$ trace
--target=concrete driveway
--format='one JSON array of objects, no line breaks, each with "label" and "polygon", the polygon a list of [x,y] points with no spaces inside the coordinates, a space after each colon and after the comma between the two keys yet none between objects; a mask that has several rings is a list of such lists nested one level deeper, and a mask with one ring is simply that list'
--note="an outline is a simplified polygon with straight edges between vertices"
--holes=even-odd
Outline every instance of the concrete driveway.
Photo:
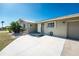
[{"label": "concrete driveway", "polygon": [[79,56],[79,41],[77,39],[77,42],[75,38],[74,40],[67,39],[64,44],[64,46],[63,50],[61,54],[61,56]]},{"label": "concrete driveway", "polygon": [[40,37],[36,37],[29,35],[26,35],[22,36],[18,38],[10,44],[0,52],[0,55],[3,56],[60,56],[63,49],[64,44],[65,40],[65,39],[55,37],[47,36],[47,35]]}]

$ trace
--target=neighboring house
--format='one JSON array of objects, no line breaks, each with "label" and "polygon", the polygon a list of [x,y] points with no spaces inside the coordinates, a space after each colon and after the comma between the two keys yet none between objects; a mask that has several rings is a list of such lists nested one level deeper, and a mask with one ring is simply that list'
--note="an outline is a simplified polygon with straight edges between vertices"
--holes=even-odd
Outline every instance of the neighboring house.
[{"label": "neighboring house", "polygon": [[[53,34],[53,36],[55,36],[67,38],[79,39],[79,14],[72,14],[74,15],[63,16],[65,17],[60,17],[53,19],[51,19],[39,22],[36,23],[30,22],[31,23],[27,22],[24,21],[25,24],[31,24],[31,26],[35,26],[30,29],[28,28],[28,32],[30,30],[30,32],[33,31],[31,32],[35,31],[46,34],[50,34],[51,31]],[[23,25],[26,26],[30,26],[28,25]]]}]

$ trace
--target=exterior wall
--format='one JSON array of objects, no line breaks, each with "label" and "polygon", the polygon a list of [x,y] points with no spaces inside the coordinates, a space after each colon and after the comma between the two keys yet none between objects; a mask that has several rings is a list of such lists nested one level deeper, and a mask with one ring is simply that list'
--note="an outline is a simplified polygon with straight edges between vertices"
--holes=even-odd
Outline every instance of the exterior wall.
[{"label": "exterior wall", "polygon": [[19,24],[23,27],[25,23],[25,29],[29,28],[28,27],[28,23],[22,22],[23,21],[18,21]]},{"label": "exterior wall", "polygon": [[[53,35],[56,36],[63,37],[67,37],[67,23],[63,23],[63,21],[52,21],[44,23],[44,33],[46,34],[50,34],[50,32],[53,32]],[[54,22],[54,27],[47,27],[49,22],[50,23],[53,22]]]},{"label": "exterior wall", "polygon": [[[60,21],[58,19],[56,22],[56,27],[54,29],[54,36],[65,37],[65,39],[68,35],[68,27],[69,27],[68,23],[79,21],[78,19],[79,19],[79,18],[71,18],[69,19],[65,19],[64,21],[64,19]],[[63,24],[63,22],[64,22],[64,23]]]},{"label": "exterior wall", "polygon": [[[20,21],[18,21],[22,27],[23,27],[25,23],[25,31],[24,32],[28,33],[32,32],[36,32],[37,30],[37,24],[33,23],[26,22]],[[31,23],[32,26],[30,26]]]},{"label": "exterior wall", "polygon": [[21,22],[20,21],[20,25],[23,27],[25,23],[25,31],[23,32],[28,33],[29,33],[29,29],[30,29],[29,23]]},{"label": "exterior wall", "polygon": [[[68,23],[73,22],[79,21],[79,18],[71,18],[73,19],[69,19],[63,20],[65,19],[61,20],[53,21],[45,22],[44,25],[44,33],[47,34],[48,34],[52,31],[54,36],[62,37],[66,38],[68,35]],[[50,23],[53,22],[54,22],[54,27],[47,27],[49,22]]]},{"label": "exterior wall", "polygon": [[63,37],[67,37],[67,23],[63,23],[63,21],[56,21],[56,27],[54,29],[54,36]]},{"label": "exterior wall", "polygon": [[[30,26],[29,31],[30,32],[37,32],[37,24],[31,24],[32,26]],[[29,24],[29,25],[30,25],[30,24]]]},{"label": "exterior wall", "polygon": [[37,24],[37,31],[40,32],[41,32],[41,23]]},{"label": "exterior wall", "polygon": [[53,32],[54,28],[55,27],[48,27],[48,23],[53,23],[53,21],[48,21],[50,22],[45,22],[44,25],[44,33],[46,34],[50,34],[50,32]]}]

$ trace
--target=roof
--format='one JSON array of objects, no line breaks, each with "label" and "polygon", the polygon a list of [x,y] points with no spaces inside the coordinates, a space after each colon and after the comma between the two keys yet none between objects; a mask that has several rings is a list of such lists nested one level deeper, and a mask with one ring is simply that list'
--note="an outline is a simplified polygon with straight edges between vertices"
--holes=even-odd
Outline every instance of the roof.
[{"label": "roof", "polygon": [[20,17],[19,21],[31,23],[36,23],[34,21],[28,20],[22,18],[22,20]]},{"label": "roof", "polygon": [[74,17],[79,17],[79,13],[74,14],[70,15],[60,17],[54,18],[49,19],[37,22],[31,21],[32,20],[28,20],[21,18],[23,19],[20,18],[19,20],[24,22],[33,23],[41,23],[45,22],[52,21],[62,20]]},{"label": "roof", "polygon": [[39,22],[40,23],[45,22],[58,20],[70,18],[75,17],[79,17],[79,13],[75,14],[65,16],[59,17],[52,19],[53,18],[50,19]]}]

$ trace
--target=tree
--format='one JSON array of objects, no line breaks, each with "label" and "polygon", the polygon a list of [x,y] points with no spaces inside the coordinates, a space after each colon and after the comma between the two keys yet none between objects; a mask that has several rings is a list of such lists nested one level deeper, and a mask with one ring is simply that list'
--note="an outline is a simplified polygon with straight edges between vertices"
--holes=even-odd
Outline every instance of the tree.
[{"label": "tree", "polygon": [[3,25],[4,21],[1,21],[2,25],[2,29],[3,29]]},{"label": "tree", "polygon": [[12,22],[10,28],[14,33],[20,33],[21,27],[19,23],[17,22]]}]

